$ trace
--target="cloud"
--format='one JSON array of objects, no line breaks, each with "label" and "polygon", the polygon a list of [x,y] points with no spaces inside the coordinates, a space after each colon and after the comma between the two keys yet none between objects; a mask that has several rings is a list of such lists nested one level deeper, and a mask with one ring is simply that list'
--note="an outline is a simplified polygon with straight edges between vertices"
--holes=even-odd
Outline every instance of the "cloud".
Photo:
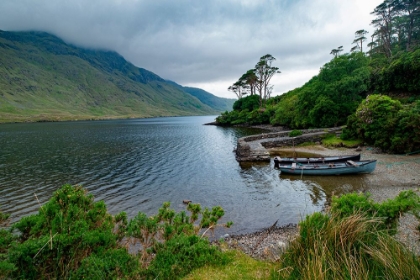
[{"label": "cloud", "polygon": [[371,11],[383,1],[376,0],[258,0],[220,0],[208,1],[186,0],[88,0],[1,0],[0,5],[0,30],[40,30],[50,32],[70,43],[85,47],[115,50],[135,65],[150,70],[163,78],[172,80],[183,85],[198,86],[219,96],[234,98],[234,94],[228,92],[227,87],[233,83],[245,72],[253,67],[262,55],[271,54],[277,59],[275,64],[283,73],[273,79],[275,95],[302,85],[319,71],[320,67],[331,59],[330,50],[341,45],[348,51],[354,38],[354,31],[361,29],[370,30]]}]

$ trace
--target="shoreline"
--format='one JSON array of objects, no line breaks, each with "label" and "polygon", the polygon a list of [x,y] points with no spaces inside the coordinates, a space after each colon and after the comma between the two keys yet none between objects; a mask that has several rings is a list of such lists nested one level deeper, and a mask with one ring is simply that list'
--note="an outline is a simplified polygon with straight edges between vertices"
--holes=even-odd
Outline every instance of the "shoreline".
[{"label": "shoreline", "polygon": [[[97,121],[120,120],[143,119],[157,118],[178,117],[187,117],[210,116],[217,116],[215,115],[169,115],[165,116],[164,114],[159,116],[111,116],[97,117],[93,116],[84,118],[72,118],[66,119],[68,118],[45,119],[20,120],[2,121],[0,119],[0,125],[5,124],[23,124],[42,123],[46,123],[69,122],[74,122]],[[205,124],[206,125],[217,125],[212,123]]]},{"label": "shoreline", "polygon": [[[379,153],[374,149],[370,147],[362,147],[361,153],[363,159],[377,159],[378,163],[374,172],[364,177],[366,184],[362,193],[370,193],[370,198],[376,202],[382,202],[388,199],[392,199],[402,191],[407,190],[413,190],[420,196],[420,175],[417,170],[420,170],[420,154],[410,156]],[[228,247],[232,249],[238,249],[242,251],[253,258],[273,261],[277,260],[281,254],[286,248],[290,241],[297,236],[299,230],[297,225],[286,225],[278,228],[274,225],[269,228],[263,229],[259,231],[250,233],[230,236],[224,239]],[[419,224],[419,220],[412,214],[404,214],[399,220],[395,238],[418,256],[420,256],[420,245],[419,232],[416,228]],[[321,145],[312,145],[314,146],[272,148],[268,149],[271,155],[281,152],[293,151],[305,153],[311,153],[323,156],[343,155],[354,154],[356,149],[344,148],[326,148]]]}]

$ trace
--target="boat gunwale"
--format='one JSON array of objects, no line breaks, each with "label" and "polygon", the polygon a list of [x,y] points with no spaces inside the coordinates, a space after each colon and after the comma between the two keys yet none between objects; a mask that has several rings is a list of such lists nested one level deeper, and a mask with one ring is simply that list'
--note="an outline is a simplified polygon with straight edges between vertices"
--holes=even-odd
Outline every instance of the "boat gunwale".
[{"label": "boat gunwale", "polygon": [[[313,164],[313,163],[308,164],[302,163],[298,163],[295,168],[291,165],[293,163],[280,165],[278,167],[282,173],[289,174],[317,175],[331,175],[350,174],[369,173],[374,171],[376,167],[377,160],[376,159],[372,160],[366,160],[356,161],[356,166],[350,164],[346,162],[332,163]],[[374,163],[373,167],[367,166]],[[354,170],[350,170],[350,168],[354,168]]]},{"label": "boat gunwale", "polygon": [[338,162],[343,162],[349,160],[353,160],[360,161],[361,156],[360,152],[359,154],[353,155],[342,155],[332,156],[310,157],[288,157],[282,158],[278,156],[277,155],[273,160],[279,164],[292,162],[303,163],[311,163]]}]

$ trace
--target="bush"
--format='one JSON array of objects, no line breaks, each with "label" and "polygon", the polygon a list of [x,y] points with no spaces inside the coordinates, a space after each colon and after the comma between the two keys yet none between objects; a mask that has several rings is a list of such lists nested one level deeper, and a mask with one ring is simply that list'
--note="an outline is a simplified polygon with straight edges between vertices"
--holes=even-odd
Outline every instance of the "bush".
[{"label": "bush", "polygon": [[399,101],[391,99],[390,97],[381,95],[371,95],[364,100],[358,108],[355,114],[348,117],[347,128],[343,131],[343,139],[358,138],[362,139],[367,143],[375,146],[387,151],[398,153],[408,153],[420,149],[420,102],[416,102],[411,105],[407,105],[403,107]]},{"label": "bush", "polygon": [[10,214],[7,214],[0,211],[0,224],[6,223],[8,220],[10,216]]},{"label": "bush", "polygon": [[257,95],[249,95],[251,96],[244,97],[237,100],[233,105],[233,110],[241,111],[245,110],[252,111],[259,108],[259,96]]},{"label": "bush", "polygon": [[[224,210],[219,206],[201,209],[201,205],[190,203],[187,208],[189,215],[184,211],[177,213],[171,209],[169,202],[164,203],[157,215],[149,217],[141,212],[128,223],[126,214],[122,212],[114,216],[109,214],[103,201],[94,202],[94,198],[79,186],[65,185],[55,192],[50,200],[40,208],[38,214],[25,217],[11,227],[10,231],[0,230],[0,276],[5,278],[24,279],[135,279],[141,276],[147,277],[172,279],[184,275],[193,269],[205,264],[219,264],[228,262],[226,255],[211,245],[206,238],[196,236],[201,229],[214,229],[224,214]],[[123,239],[126,246],[129,241],[140,244],[137,256],[131,255],[123,245]],[[228,227],[233,223],[229,222],[226,226]],[[14,230],[18,235],[12,235]]]},{"label": "bush", "polygon": [[7,254],[10,248],[14,242],[16,238],[11,232],[7,230],[1,229],[0,232],[0,279],[9,279],[9,276],[17,269],[15,265],[8,260],[8,256]]},{"label": "bush", "polygon": [[300,130],[294,130],[289,133],[289,137],[294,137],[302,135],[304,133]]},{"label": "bush", "polygon": [[[65,185],[55,192],[52,197],[45,205],[41,206],[38,214],[25,217],[12,226],[12,230],[17,230],[19,234],[18,242],[9,249],[9,261],[16,265],[17,269],[14,274],[15,277],[29,279],[38,278],[70,278],[81,265],[83,260],[92,255],[101,255],[108,254],[108,251],[118,249],[118,243],[124,235],[114,234],[114,230],[118,233],[125,232],[126,217],[124,213],[114,217],[107,213],[104,201],[94,202],[93,195],[88,195],[84,189],[79,186],[75,187]],[[126,269],[134,271],[137,267],[129,267]],[[128,259],[132,257],[126,252]]]},{"label": "bush", "polygon": [[70,279],[138,279],[138,275],[143,272],[140,268],[138,259],[127,253],[126,248],[110,249],[112,250],[101,251],[94,253],[83,259],[79,268],[73,273],[71,275]]},{"label": "bush", "polygon": [[409,211],[420,212],[420,199],[418,195],[410,190],[401,192],[398,196],[393,199],[389,199],[381,203],[376,203],[369,198],[369,194],[362,194],[352,193],[344,195],[340,197],[332,197],[331,211],[335,213],[340,217],[347,217],[355,214],[356,213],[364,213],[368,218],[378,217],[384,220],[384,229],[391,229],[391,232],[395,232],[397,221],[401,214]]}]

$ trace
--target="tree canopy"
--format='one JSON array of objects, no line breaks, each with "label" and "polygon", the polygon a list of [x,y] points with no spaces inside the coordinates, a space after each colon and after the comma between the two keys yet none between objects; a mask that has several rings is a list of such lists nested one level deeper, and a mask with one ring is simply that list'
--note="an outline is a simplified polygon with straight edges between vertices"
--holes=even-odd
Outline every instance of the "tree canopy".
[{"label": "tree canopy", "polygon": [[260,98],[260,106],[262,107],[264,102],[270,97],[273,86],[269,84],[271,79],[275,74],[280,73],[279,68],[272,65],[272,62],[276,60],[271,54],[266,54],[260,58],[259,62],[255,66],[255,68],[249,70],[244,73],[233,85],[229,86],[228,90],[235,93],[239,99],[248,94],[253,95],[258,93]]},{"label": "tree canopy", "polygon": [[[332,59],[321,68],[319,73],[302,86],[279,96],[270,97],[271,89],[270,80],[274,74],[279,73],[278,68],[271,65],[275,59],[270,55],[262,56],[256,66],[241,77],[242,88],[249,96],[241,102],[236,103],[232,112],[225,112],[216,120],[222,124],[245,124],[268,123],[287,127],[292,129],[330,127],[348,124],[345,136],[357,137],[383,149],[398,152],[407,152],[419,148],[418,129],[419,111],[420,87],[420,1],[412,0],[386,0],[373,10],[374,19],[371,24],[376,28],[370,35],[370,42],[366,44],[368,32],[364,29],[355,31],[355,38],[351,44],[356,45],[347,53],[342,54],[343,45],[331,50]],[[380,112],[373,122],[368,125],[355,115],[366,102],[365,98],[370,95],[371,103],[377,102],[380,109],[387,102],[397,106],[395,112],[371,109],[372,112]],[[256,109],[256,99],[247,99],[257,93],[259,97],[260,104]],[[252,91],[246,74],[252,74]],[[381,94],[382,98],[377,98],[374,94]],[[379,114],[387,114],[382,118]],[[383,96],[389,96],[389,100]],[[399,101],[402,107],[398,107]]]}]

